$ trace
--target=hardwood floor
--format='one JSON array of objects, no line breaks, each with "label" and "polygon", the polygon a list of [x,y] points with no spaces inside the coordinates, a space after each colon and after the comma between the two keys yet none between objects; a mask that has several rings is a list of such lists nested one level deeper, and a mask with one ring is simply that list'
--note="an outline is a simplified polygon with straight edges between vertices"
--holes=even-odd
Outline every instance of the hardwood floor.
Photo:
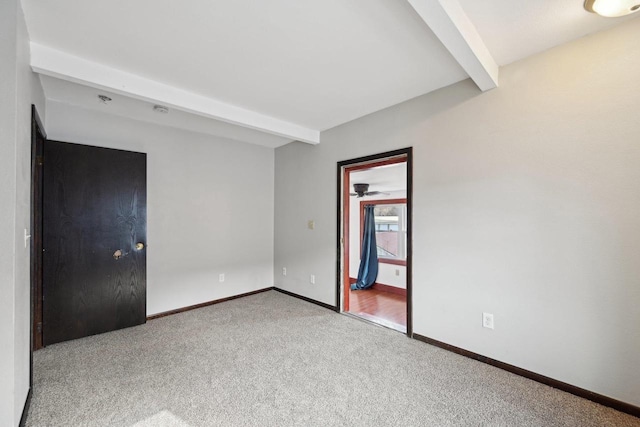
[{"label": "hardwood floor", "polygon": [[397,330],[402,332],[406,332],[406,296],[374,289],[366,289],[364,290],[350,291],[349,300],[349,313]]}]

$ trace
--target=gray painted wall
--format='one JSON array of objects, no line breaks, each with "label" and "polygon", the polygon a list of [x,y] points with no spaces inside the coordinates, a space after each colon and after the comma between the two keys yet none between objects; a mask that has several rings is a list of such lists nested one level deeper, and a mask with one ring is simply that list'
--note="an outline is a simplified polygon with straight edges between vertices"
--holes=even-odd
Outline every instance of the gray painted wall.
[{"label": "gray painted wall", "polygon": [[14,408],[14,328],[13,324],[15,284],[14,275],[14,243],[15,207],[12,202],[16,196],[15,154],[16,150],[16,101],[17,91],[16,72],[17,0],[0,2],[0,74],[0,134],[0,200],[7,201],[0,206],[0,252],[6,255],[0,257],[0,290],[2,297],[0,301],[0,341],[3,351],[0,351],[0,426],[13,426]]},{"label": "gray painted wall", "polygon": [[[55,102],[48,102],[46,127],[49,139],[143,152],[147,153],[148,184],[147,311],[149,315],[273,286],[273,244],[274,182],[273,175],[274,153],[273,149],[131,120],[94,111],[86,110]],[[226,274],[224,283],[219,282],[220,273]]]},{"label": "gray painted wall", "polygon": [[[335,304],[336,218],[336,162],[413,145],[414,149],[414,332],[633,404],[640,405],[640,305],[640,191],[639,109],[640,26],[631,21],[609,31],[587,37],[502,68],[500,88],[481,94],[469,80],[323,132],[319,146],[294,143],[276,149],[275,272],[287,266],[288,276],[275,275],[276,286],[330,304]],[[495,314],[495,331],[481,328],[482,311]],[[305,229],[308,219],[315,219],[315,230]],[[309,284],[309,274],[316,274],[316,285]]]},{"label": "gray painted wall", "polygon": [[20,419],[29,388],[30,314],[29,306],[30,302],[30,247],[24,244],[24,230],[30,230],[31,103],[35,104],[44,119],[44,96],[39,80],[29,69],[29,39],[21,7],[17,0],[9,0],[0,3],[0,94],[0,183],[0,200],[4,201],[0,207],[0,269],[0,343],[2,350],[0,354],[0,426],[16,426]]},{"label": "gray painted wall", "polygon": [[31,105],[34,103],[42,121],[46,119],[44,93],[38,76],[30,70],[29,39],[25,20],[21,10],[19,10],[18,25],[18,45],[17,78],[18,86],[17,109],[16,179],[16,204],[15,241],[15,273],[16,289],[14,297],[15,304],[14,329],[16,334],[14,338],[16,398],[15,417],[19,421],[29,388],[30,319],[30,240],[26,245],[23,237],[26,229],[30,235],[31,209]]}]

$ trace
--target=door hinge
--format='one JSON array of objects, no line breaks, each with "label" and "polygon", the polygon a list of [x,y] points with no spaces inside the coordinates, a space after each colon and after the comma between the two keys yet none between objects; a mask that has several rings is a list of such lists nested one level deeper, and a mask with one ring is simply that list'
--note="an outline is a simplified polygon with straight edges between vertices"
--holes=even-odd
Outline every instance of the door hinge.
[{"label": "door hinge", "polygon": [[37,331],[38,333],[42,333],[42,322],[38,322],[40,323],[37,323]]},{"label": "door hinge", "polygon": [[42,155],[38,156],[36,156],[36,164],[39,165],[43,165],[44,161],[44,159]]}]

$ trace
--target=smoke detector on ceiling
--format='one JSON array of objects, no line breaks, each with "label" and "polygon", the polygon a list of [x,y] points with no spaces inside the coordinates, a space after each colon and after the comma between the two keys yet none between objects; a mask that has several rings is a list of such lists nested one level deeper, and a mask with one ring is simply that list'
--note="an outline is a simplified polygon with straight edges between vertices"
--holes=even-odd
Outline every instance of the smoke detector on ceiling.
[{"label": "smoke detector on ceiling", "polygon": [[163,114],[167,114],[169,111],[168,107],[160,105],[154,105],[153,108],[154,111]]},{"label": "smoke detector on ceiling", "polygon": [[102,104],[108,104],[108,102],[112,101],[112,98],[109,97],[105,95],[100,94],[99,93],[98,98]]}]

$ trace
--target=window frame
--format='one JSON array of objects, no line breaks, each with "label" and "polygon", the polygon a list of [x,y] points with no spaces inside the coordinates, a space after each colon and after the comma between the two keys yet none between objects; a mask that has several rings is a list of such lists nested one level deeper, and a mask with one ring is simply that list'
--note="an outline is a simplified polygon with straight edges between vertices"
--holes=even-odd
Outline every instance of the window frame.
[{"label": "window frame", "polygon": [[[360,201],[360,232],[359,247],[360,253],[362,250],[362,244],[364,233],[364,209],[366,205],[385,205],[404,204],[407,210],[407,198],[396,198],[394,199],[386,199],[364,200]],[[407,265],[406,254],[404,260],[396,260],[382,257],[382,258],[378,257],[378,262],[381,263],[405,266]],[[359,256],[362,256],[361,252]],[[401,232],[402,230],[397,231]]]}]

